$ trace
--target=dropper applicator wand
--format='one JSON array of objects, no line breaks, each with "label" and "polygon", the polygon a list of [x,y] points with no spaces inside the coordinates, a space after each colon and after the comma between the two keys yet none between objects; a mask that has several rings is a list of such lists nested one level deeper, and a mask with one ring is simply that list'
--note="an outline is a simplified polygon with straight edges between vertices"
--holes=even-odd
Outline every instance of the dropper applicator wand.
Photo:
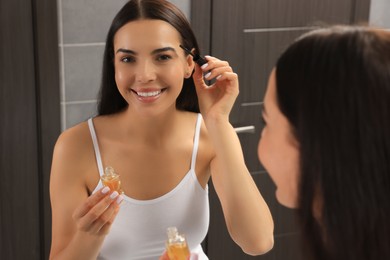
[{"label": "dropper applicator wand", "polygon": [[181,45],[179,45],[184,51],[185,49],[185,52],[189,54],[193,57],[193,61],[194,61],[200,66],[201,66],[206,63],[208,62],[202,57],[198,54],[194,54],[188,49]]}]

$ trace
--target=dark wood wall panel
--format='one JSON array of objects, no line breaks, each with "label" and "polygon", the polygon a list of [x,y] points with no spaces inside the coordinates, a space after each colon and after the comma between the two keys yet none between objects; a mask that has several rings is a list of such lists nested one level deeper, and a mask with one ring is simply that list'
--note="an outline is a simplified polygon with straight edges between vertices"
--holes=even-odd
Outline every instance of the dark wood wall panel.
[{"label": "dark wood wall panel", "polygon": [[39,162],[39,189],[40,211],[41,215],[40,220],[41,231],[40,236],[42,241],[41,250],[47,260],[50,251],[51,231],[51,211],[49,193],[49,182],[53,149],[56,141],[61,131],[60,114],[60,101],[58,39],[57,12],[56,1],[50,0],[37,0],[32,2],[34,3],[34,24],[35,40],[34,44],[35,48],[36,86],[36,93],[38,102],[37,111],[37,121],[40,159]]},{"label": "dark wood wall panel", "polygon": [[[354,4],[355,0],[329,0],[325,1],[321,0],[267,0],[263,1],[253,0],[246,0],[246,4],[243,8],[246,15],[244,17],[243,28],[267,28],[300,27],[310,26],[318,21],[323,21],[331,23],[344,23],[349,24],[350,20],[351,8]],[[221,6],[227,6],[222,3],[222,1],[216,1],[220,4],[217,8],[224,8]],[[235,1],[240,2],[240,0],[236,0]]]},{"label": "dark wood wall panel", "polygon": [[351,23],[356,24],[367,24],[368,19],[369,15],[370,6],[371,2],[370,0],[355,0],[355,9],[353,14],[351,18]]},{"label": "dark wood wall panel", "polygon": [[210,54],[211,34],[212,10],[212,0],[198,0],[196,1],[191,1],[191,10],[198,10],[195,16],[194,13],[191,18],[191,25],[197,38],[200,50],[200,53],[205,54]]},{"label": "dark wood wall panel", "polygon": [[0,136],[0,249],[1,259],[48,259],[50,243],[51,221],[48,187],[52,152],[54,143],[60,132],[60,115],[59,78],[56,1],[44,0],[1,0],[0,5],[0,114],[1,121]]},{"label": "dark wood wall panel", "polygon": [[246,62],[238,64],[241,69],[240,78],[240,82],[242,86],[239,102],[244,103],[257,102],[255,101],[263,100],[270,72],[275,65],[277,59],[280,55],[295,38],[308,30],[301,30],[264,32],[254,33],[242,33],[240,37],[244,40],[244,45],[241,51],[241,55]]},{"label": "dark wood wall panel", "polygon": [[[279,31],[250,33],[241,32],[240,35],[234,35],[238,38],[241,38],[243,43],[241,48],[235,48],[230,45],[225,45],[221,50],[221,54],[232,64],[239,76],[240,80],[240,93],[230,117],[233,124],[238,126],[245,125],[252,122],[243,122],[243,118],[247,118],[248,108],[253,103],[257,103],[257,117],[255,112],[251,114],[252,120],[260,120],[259,112],[261,108],[258,104],[262,102],[270,73],[275,64],[278,57],[295,38],[306,31],[302,30],[296,30],[280,32]],[[233,52],[239,54],[239,57],[230,54]]]},{"label": "dark wood wall panel", "polygon": [[1,258],[8,259],[39,259],[40,255],[39,219],[38,160],[37,148],[36,107],[35,85],[34,52],[32,25],[32,8],[29,2],[18,0],[5,2],[1,1],[0,15],[1,27],[1,60],[0,71],[1,93],[0,100],[1,108],[0,112],[1,124],[1,147],[0,153],[1,157],[0,208],[1,229],[0,236],[1,240],[0,245]]}]

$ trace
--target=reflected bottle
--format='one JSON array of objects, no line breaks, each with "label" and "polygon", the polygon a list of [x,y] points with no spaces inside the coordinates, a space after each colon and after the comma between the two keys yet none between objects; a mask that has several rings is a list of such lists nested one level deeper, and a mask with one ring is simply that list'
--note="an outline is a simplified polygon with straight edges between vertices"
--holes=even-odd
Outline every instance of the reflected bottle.
[{"label": "reflected bottle", "polygon": [[169,227],[167,230],[167,234],[168,238],[166,243],[167,253],[170,260],[185,260],[189,259],[190,253],[185,237],[183,234],[179,234],[177,228],[175,227]]},{"label": "reflected bottle", "polygon": [[112,191],[116,190],[119,194],[123,194],[121,187],[120,175],[116,173],[114,169],[110,166],[109,166],[105,168],[105,171],[101,178],[103,185],[109,187]]}]

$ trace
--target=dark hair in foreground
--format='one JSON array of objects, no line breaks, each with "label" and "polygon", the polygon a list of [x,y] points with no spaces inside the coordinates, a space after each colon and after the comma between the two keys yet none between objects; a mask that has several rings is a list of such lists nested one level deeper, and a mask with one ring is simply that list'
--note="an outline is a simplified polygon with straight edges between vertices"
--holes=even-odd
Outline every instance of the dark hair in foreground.
[{"label": "dark hair in foreground", "polygon": [[[102,78],[101,86],[99,94],[98,115],[106,115],[115,113],[120,111],[129,106],[118,90],[115,80],[114,55],[114,37],[117,31],[123,26],[129,22],[144,19],[151,19],[162,20],[173,26],[181,34],[181,44],[185,47],[189,49],[195,48],[195,52],[199,51],[198,44],[189,23],[183,13],[175,6],[171,3],[165,0],[131,0],[123,6],[114,19],[107,35],[103,61]],[[177,109],[190,111],[199,112],[198,101],[194,84],[192,77],[184,80],[183,88],[176,101],[176,105]]]},{"label": "dark hair in foreground", "polygon": [[299,183],[299,201],[298,218],[302,226],[303,244],[310,259],[323,260],[378,260],[390,259],[390,74],[390,32],[366,27],[335,26],[309,32],[292,44],[281,56],[276,67],[277,101],[280,109],[292,126],[295,135],[300,144],[300,157],[301,177]]}]

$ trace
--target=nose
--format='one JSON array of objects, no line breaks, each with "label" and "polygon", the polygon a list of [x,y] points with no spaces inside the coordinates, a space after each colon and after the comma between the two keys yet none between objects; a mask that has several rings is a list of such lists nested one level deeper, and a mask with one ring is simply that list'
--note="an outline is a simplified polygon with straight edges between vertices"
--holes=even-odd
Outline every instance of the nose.
[{"label": "nose", "polygon": [[156,78],[156,69],[154,65],[151,61],[145,60],[139,62],[136,68],[136,81],[140,83],[147,83],[155,80]]}]

